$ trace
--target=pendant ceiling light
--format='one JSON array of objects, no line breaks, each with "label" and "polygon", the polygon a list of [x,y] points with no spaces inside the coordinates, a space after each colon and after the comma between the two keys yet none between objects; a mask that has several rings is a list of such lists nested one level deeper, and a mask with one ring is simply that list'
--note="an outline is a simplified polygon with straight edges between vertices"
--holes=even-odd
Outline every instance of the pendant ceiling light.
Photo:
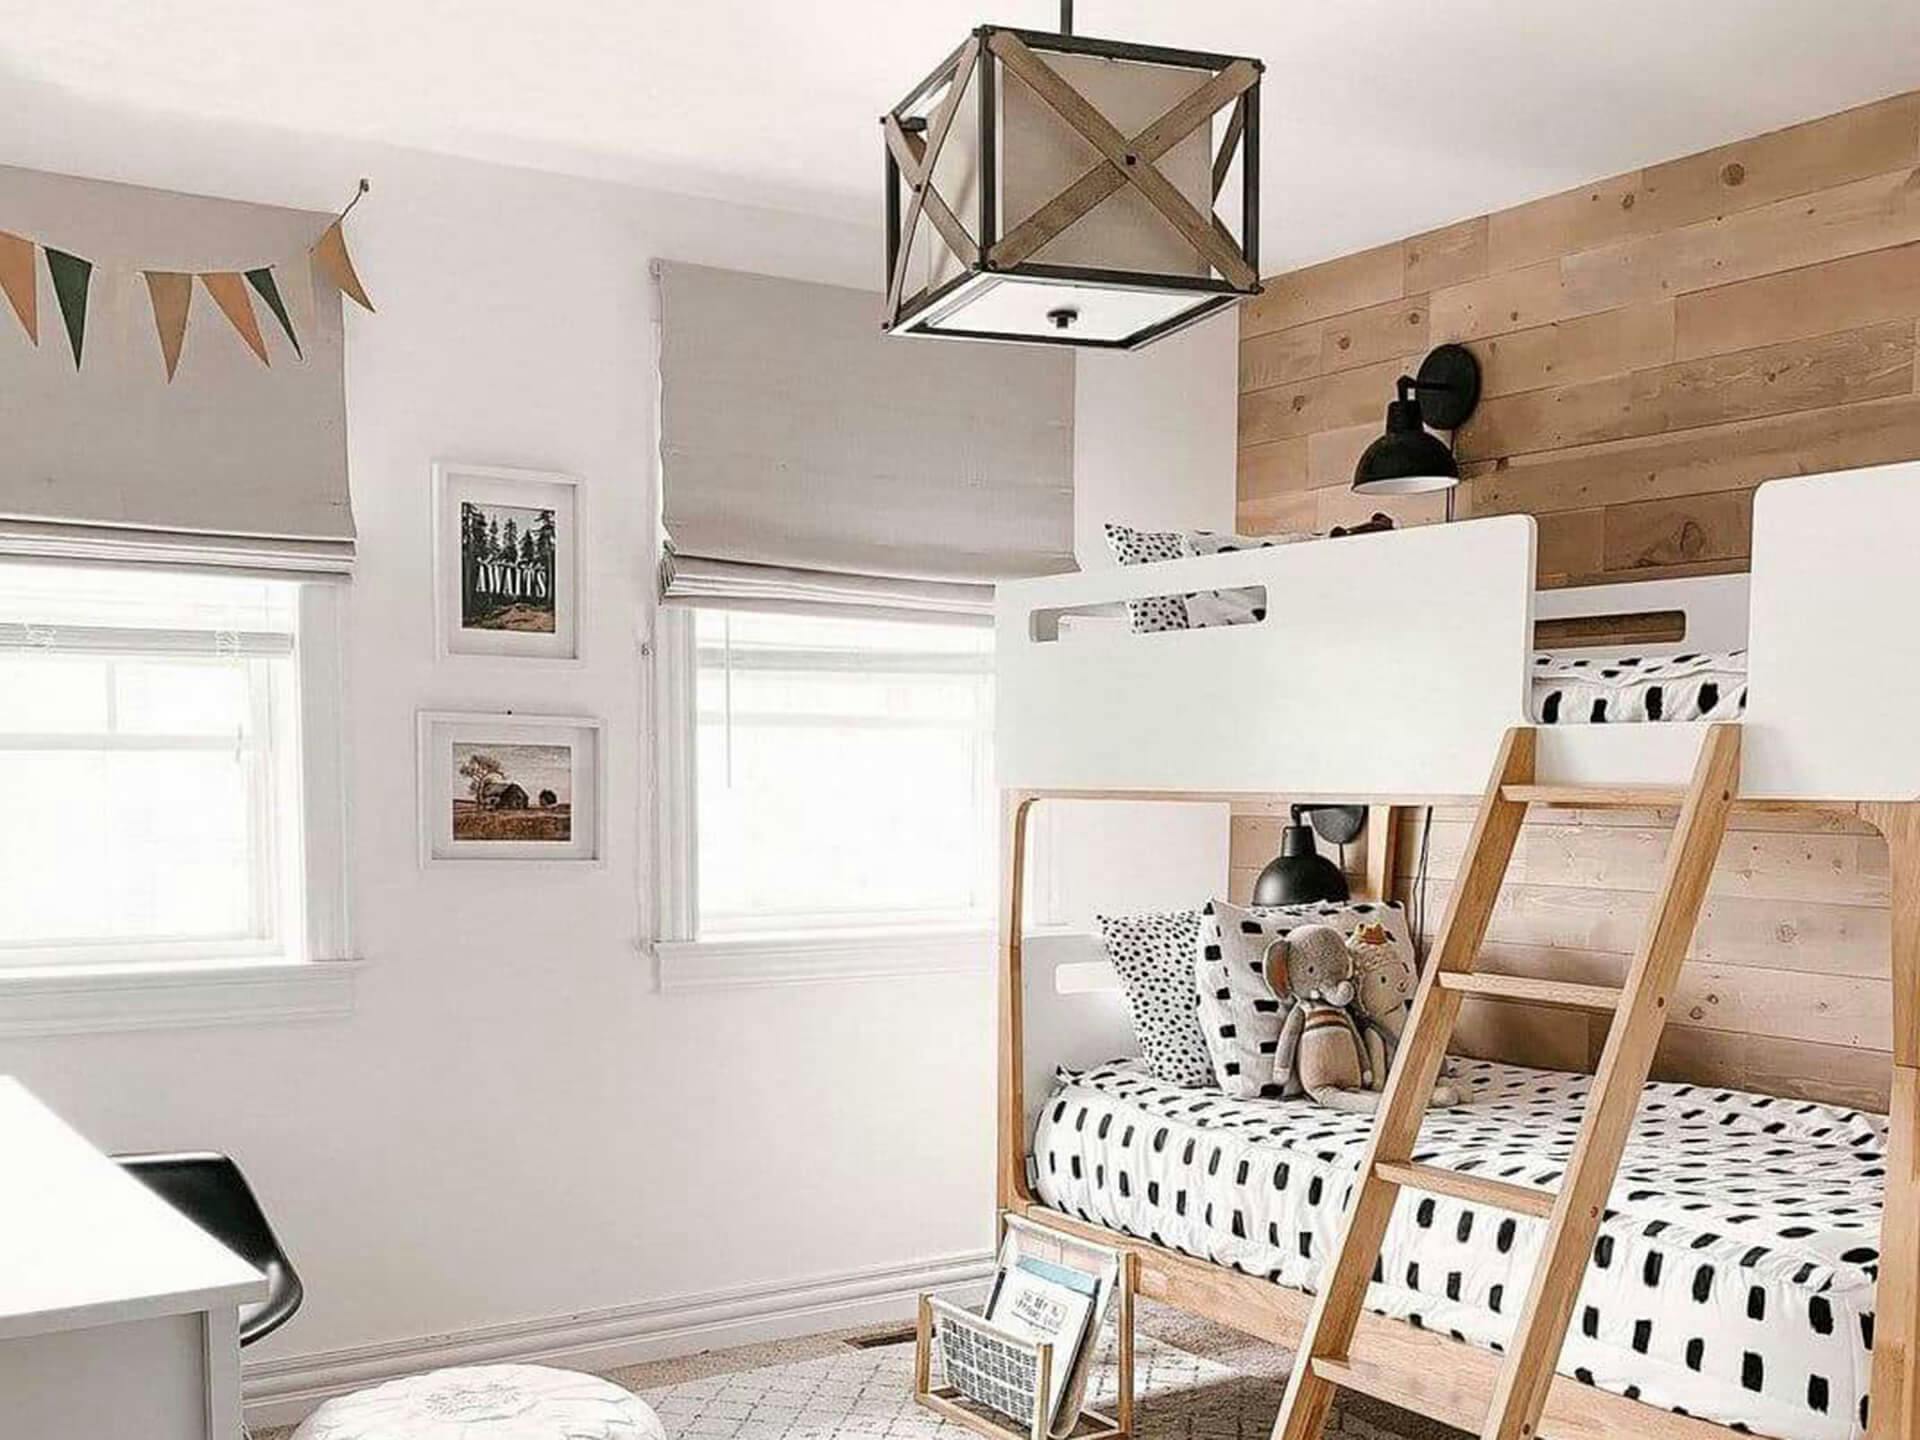
[{"label": "pendant ceiling light", "polygon": [[[893,333],[1135,349],[1259,291],[1259,60],[1081,37],[1072,32],[1072,0],[1064,0],[1058,33],[982,26],[881,120],[885,136],[886,276],[883,327]],[[1223,192],[1236,202],[1238,235],[1214,210]]]}]

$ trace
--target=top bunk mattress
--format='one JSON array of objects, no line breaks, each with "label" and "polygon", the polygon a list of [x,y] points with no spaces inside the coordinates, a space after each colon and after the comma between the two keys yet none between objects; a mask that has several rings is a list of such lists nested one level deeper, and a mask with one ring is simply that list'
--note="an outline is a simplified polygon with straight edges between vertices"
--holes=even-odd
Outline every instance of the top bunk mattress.
[{"label": "top bunk mattress", "polygon": [[[1886,1129],[1880,1116],[1699,1086],[1649,1084],[1611,1196],[1558,1367],[1561,1373],[1631,1399],[1792,1440],[1852,1440],[1865,1431]],[[1296,1101],[1246,1100],[1162,1083],[1135,1060],[1064,1075],[1040,1117],[1033,1148],[1038,1196],[1061,1212],[1309,1293],[1333,1251],[1371,1120]],[[1507,1342],[1534,1268],[1545,1222],[1410,1190],[1398,1197],[1368,1308],[1496,1351]],[[1555,1187],[1568,1160],[1591,1077],[1474,1061],[1454,1062],[1474,1103],[1428,1114],[1416,1160],[1546,1190]]]},{"label": "top bunk mattress", "polygon": [[1737,651],[1653,657],[1638,656],[1576,657],[1542,654],[1535,657],[1531,680],[1531,713],[1540,725],[1601,724],[1740,720],[1747,706],[1747,652]]}]

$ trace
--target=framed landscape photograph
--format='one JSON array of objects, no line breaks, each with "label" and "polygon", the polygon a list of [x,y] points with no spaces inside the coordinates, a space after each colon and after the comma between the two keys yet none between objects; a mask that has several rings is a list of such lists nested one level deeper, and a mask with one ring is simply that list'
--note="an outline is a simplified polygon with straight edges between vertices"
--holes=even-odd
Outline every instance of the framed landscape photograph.
[{"label": "framed landscape photograph", "polygon": [[580,494],[577,477],[557,473],[439,462],[434,465],[435,567],[438,648],[441,654],[579,661],[579,602]]},{"label": "framed landscape photograph", "polygon": [[600,721],[586,718],[438,712],[422,712],[418,718],[420,862],[425,866],[493,860],[598,863],[603,857],[603,792]]}]

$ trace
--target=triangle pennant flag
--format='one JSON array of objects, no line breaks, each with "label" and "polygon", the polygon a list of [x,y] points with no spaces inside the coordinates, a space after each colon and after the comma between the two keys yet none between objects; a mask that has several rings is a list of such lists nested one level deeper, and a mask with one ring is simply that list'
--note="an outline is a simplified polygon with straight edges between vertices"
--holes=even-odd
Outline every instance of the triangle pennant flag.
[{"label": "triangle pennant flag", "polygon": [[77,370],[81,362],[87,314],[87,302],[93,267],[90,261],[49,247],[42,247],[60,308]]},{"label": "triangle pennant flag", "polygon": [[241,274],[234,272],[202,273],[199,278],[210,296],[248,346],[264,364],[271,364],[268,352],[247,292],[246,283]]},{"label": "triangle pennant flag", "polygon": [[8,232],[0,232],[0,292],[4,292],[32,344],[38,344],[36,256],[34,242]]},{"label": "triangle pennant flag", "polygon": [[361,283],[348,253],[340,220],[336,220],[325,231],[313,248],[312,255],[322,270],[337,288],[369,312],[375,310]]},{"label": "triangle pennant flag", "polygon": [[300,342],[274,277],[273,270],[270,266],[245,271],[246,281],[266,303],[276,318],[298,357],[304,358]]},{"label": "triangle pennant flag", "polygon": [[191,299],[193,277],[190,273],[145,271],[144,276],[149,292],[155,324],[169,382],[174,378],[182,350]]}]

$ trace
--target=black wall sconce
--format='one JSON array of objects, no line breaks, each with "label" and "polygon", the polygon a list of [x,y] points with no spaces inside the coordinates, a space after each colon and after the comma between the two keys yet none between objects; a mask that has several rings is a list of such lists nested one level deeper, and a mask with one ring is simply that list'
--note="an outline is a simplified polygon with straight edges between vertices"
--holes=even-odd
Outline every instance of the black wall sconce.
[{"label": "black wall sconce", "polygon": [[1349,885],[1340,867],[1317,852],[1315,832],[1330,843],[1343,846],[1358,837],[1366,822],[1367,812],[1364,807],[1332,805],[1292,805],[1289,824],[1283,831],[1279,855],[1262,870],[1254,885],[1252,904],[1262,906],[1344,901],[1350,898]]},{"label": "black wall sconce", "polygon": [[1480,396],[1481,378],[1478,360],[1462,345],[1445,343],[1427,354],[1415,375],[1398,377],[1396,398],[1387,406],[1384,433],[1365,449],[1357,464],[1352,489],[1357,493],[1372,495],[1402,495],[1446,490],[1446,519],[1453,520],[1454,490],[1461,476],[1451,445],[1430,432],[1430,428],[1454,432],[1473,414]]}]

